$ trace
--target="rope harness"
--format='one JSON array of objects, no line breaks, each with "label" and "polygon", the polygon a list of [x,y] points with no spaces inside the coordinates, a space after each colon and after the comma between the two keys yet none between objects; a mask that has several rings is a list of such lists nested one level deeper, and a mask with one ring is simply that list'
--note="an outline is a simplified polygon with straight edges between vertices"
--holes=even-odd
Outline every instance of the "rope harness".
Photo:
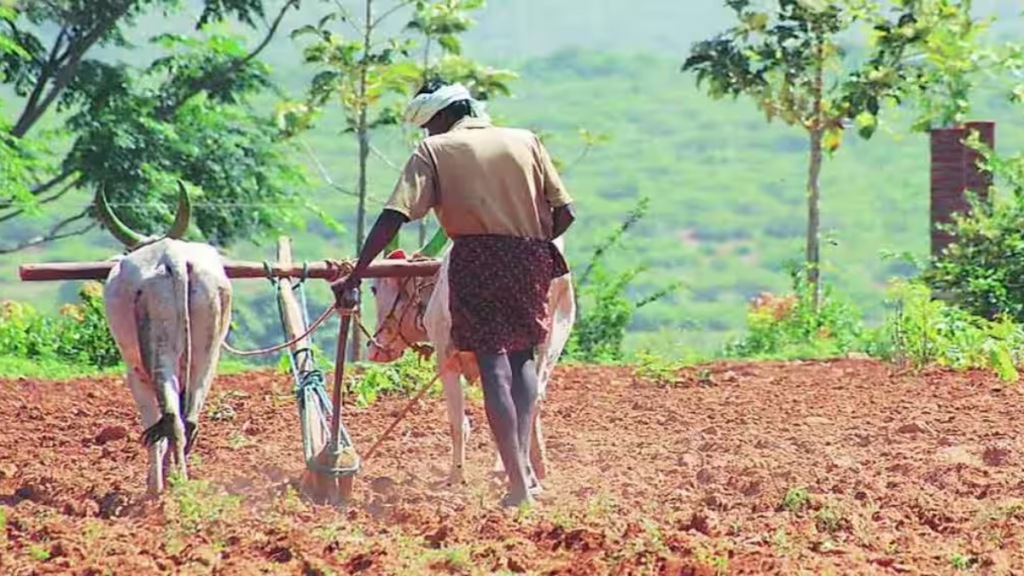
[{"label": "rope harness", "polygon": [[[386,344],[391,345],[397,338],[424,358],[433,352],[432,346],[409,342],[401,329],[411,310],[418,310],[413,320],[417,328],[426,333],[424,321],[426,305],[423,300],[423,293],[434,288],[437,279],[426,277],[405,277],[400,284],[398,293],[378,329],[372,334],[364,327],[357,310],[330,306],[310,324],[304,284],[308,277],[308,264],[304,262],[302,276],[291,288],[298,290],[303,326],[308,326],[303,333],[279,345],[250,351],[239,350],[223,342],[224,349],[239,356],[259,356],[288,349],[308,338],[308,345],[296,349],[288,355],[290,371],[295,383],[294,390],[300,418],[304,458],[308,469],[334,477],[353,475],[361,467],[358,460],[350,466],[325,466],[316,459],[314,429],[322,431],[319,445],[340,451],[351,450],[352,441],[345,427],[341,426],[337,446],[331,446],[332,441],[330,424],[334,408],[327,392],[324,372],[317,368],[312,347],[312,335],[335,311],[341,316],[350,316],[371,344],[382,349],[387,349],[378,340],[381,333],[390,327],[394,333]],[[372,456],[413,407],[440,377],[436,373],[434,378],[422,387],[374,443],[362,461]],[[327,260],[328,267],[334,271],[327,281],[332,282],[351,273],[354,267],[352,263]],[[279,296],[282,281],[274,277],[269,262],[263,262],[268,279]],[[285,312],[280,297],[276,299],[282,330],[286,330]],[[300,357],[306,354],[313,369],[300,371]],[[403,295],[407,295],[408,304],[399,311],[397,306]],[[411,281],[412,291],[407,290]]]},{"label": "rope harness", "polygon": [[[396,327],[392,331],[405,345],[424,357],[432,353],[432,348],[427,344],[408,342],[401,330],[402,323],[409,311],[415,307],[419,310],[415,320],[418,328],[425,332],[424,318],[426,305],[420,295],[424,288],[433,289],[437,281],[421,277],[405,277],[388,313],[378,329],[372,335],[362,322],[360,314],[353,310],[339,308],[335,305],[328,306],[302,334],[279,345],[253,350],[240,350],[228,344],[226,338],[221,347],[235,355],[246,357],[260,356],[280,351],[293,346],[310,336],[336,311],[340,315],[352,316],[357,326],[369,343],[379,348],[386,349],[378,339],[381,333],[391,325],[388,321],[397,322]],[[350,262],[329,261],[328,265],[335,271],[327,281],[332,282],[351,273],[353,266]],[[416,287],[409,295],[409,304],[402,309],[401,316],[395,319],[395,314],[401,295],[411,280]],[[300,291],[302,298],[302,308],[304,315],[308,312],[305,299],[305,293],[302,288],[307,278],[308,263],[304,263],[302,276],[296,286]],[[279,279],[272,277],[269,263],[263,262],[269,280],[275,289],[279,289]],[[386,343],[390,345],[395,339],[394,335]],[[418,287],[418,281],[424,281]]]}]

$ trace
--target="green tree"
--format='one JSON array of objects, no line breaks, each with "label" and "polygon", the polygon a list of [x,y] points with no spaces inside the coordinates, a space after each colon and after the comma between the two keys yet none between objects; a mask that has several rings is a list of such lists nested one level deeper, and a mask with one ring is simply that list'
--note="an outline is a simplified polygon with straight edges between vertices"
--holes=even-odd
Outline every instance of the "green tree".
[{"label": "green tree", "polygon": [[[312,41],[304,47],[305,62],[319,68],[311,82],[307,102],[283,105],[282,112],[291,133],[309,128],[315,115],[330,102],[337,101],[342,109],[345,125],[342,132],[355,135],[359,146],[355,244],[361,247],[365,239],[369,155],[377,150],[371,141],[374,130],[399,124],[405,98],[418,87],[427,73],[433,71],[451,81],[464,81],[477,98],[484,100],[497,93],[509,94],[506,81],[513,76],[505,71],[485,68],[463,57],[448,58],[433,66],[429,57],[430,47],[435,40],[447,54],[461,53],[457,35],[468,29],[471,22],[464,12],[482,7],[480,0],[393,0],[360,0],[357,4],[362,10],[354,11],[342,2],[334,2],[337,9],[328,13],[315,24],[305,25],[293,31],[292,38],[313,37]],[[411,11],[410,19],[399,35],[382,37],[382,27],[392,18]],[[355,359],[361,354],[360,333],[354,325],[351,337],[350,356]],[[422,61],[416,58],[420,39],[424,41]],[[355,35],[348,39],[339,30],[345,26]]]},{"label": "green tree", "polygon": [[[60,207],[72,191],[102,188],[124,223],[146,235],[166,228],[173,217],[177,178],[196,186],[194,220],[196,234],[213,243],[227,244],[240,240],[254,240],[281,227],[302,201],[292,191],[302,175],[286,157],[273,118],[256,112],[249,102],[269,86],[267,67],[258,59],[298,0],[288,0],[271,19],[255,47],[247,48],[239,37],[210,31],[218,23],[234,21],[253,29],[267,16],[263,0],[204,0],[196,27],[203,35],[159,34],[148,41],[164,53],[141,66],[107,62],[94,55],[104,47],[132,48],[126,37],[140,16],[160,10],[166,13],[181,9],[177,0],[66,0],[17,3],[0,8],[0,80],[18,96],[20,111],[0,121],[0,224],[39,213],[45,206]],[[91,204],[41,234],[0,249],[9,252],[86,232],[96,225]]]},{"label": "green tree", "polygon": [[[853,123],[862,139],[870,139],[878,125],[878,115],[885,104],[902,100],[917,83],[935,79],[924,72],[934,69],[909,57],[915,47],[936,39],[935,29],[950,30],[946,24],[969,9],[969,2],[952,2],[945,0],[895,0],[889,14],[883,14],[877,3],[870,0],[779,0],[766,10],[748,0],[726,0],[725,4],[733,10],[739,23],[710,39],[695,44],[681,71],[695,73],[698,86],[706,83],[711,98],[751,96],[770,122],[776,118],[806,131],[809,141],[806,250],[807,279],[813,288],[812,310],[820,309],[820,176],[824,154],[836,151],[848,124]],[[861,25],[871,26],[876,40],[866,61],[857,65],[844,47],[840,37]]]}]

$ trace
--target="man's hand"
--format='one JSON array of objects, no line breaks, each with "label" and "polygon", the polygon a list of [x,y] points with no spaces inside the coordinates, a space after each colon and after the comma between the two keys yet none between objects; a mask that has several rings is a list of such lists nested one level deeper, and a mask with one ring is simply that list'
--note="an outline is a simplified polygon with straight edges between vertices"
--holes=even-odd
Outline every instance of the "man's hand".
[{"label": "man's hand", "polygon": [[355,306],[358,301],[358,290],[362,276],[371,262],[386,246],[394,237],[404,222],[408,220],[404,214],[393,210],[384,209],[371,229],[365,242],[353,271],[344,279],[332,283],[331,288],[336,300],[336,307],[349,309]]},{"label": "man's hand", "polygon": [[331,289],[335,296],[335,307],[339,309],[350,309],[355,307],[358,302],[358,291],[361,281],[359,275],[354,272],[342,280],[331,283]]}]

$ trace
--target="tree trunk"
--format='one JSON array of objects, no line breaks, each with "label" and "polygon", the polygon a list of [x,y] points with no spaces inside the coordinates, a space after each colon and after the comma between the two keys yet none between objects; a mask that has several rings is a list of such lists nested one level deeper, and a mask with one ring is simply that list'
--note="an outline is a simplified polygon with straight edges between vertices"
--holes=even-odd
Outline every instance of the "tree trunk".
[{"label": "tree trunk", "polygon": [[822,141],[823,133],[820,128],[810,131],[810,158],[809,162],[807,208],[808,219],[806,237],[806,252],[807,280],[812,290],[812,305],[815,313],[819,312],[821,295],[820,276],[820,213],[819,204],[820,198],[819,179],[822,161]]},{"label": "tree trunk", "polygon": [[820,195],[819,180],[822,162],[822,143],[825,127],[823,106],[824,90],[824,70],[825,58],[823,38],[818,37],[815,45],[816,65],[813,89],[813,114],[810,130],[810,152],[807,187],[808,201],[808,215],[806,245],[807,280],[812,291],[812,309],[816,315],[820,311],[821,295],[820,264]]},{"label": "tree trunk", "polygon": [[[365,242],[365,221],[367,186],[367,163],[369,152],[369,135],[366,127],[367,113],[364,105],[360,113],[359,120],[359,174],[357,191],[358,197],[356,233],[356,242],[357,250],[361,250]],[[361,333],[359,329],[359,322],[353,322],[351,327],[349,357],[350,361],[359,361],[361,357]],[[360,288],[357,304],[361,310],[362,292]],[[361,85],[360,92],[365,93],[365,83]]]},{"label": "tree trunk", "polygon": [[[368,73],[367,68],[369,64],[368,59],[373,29],[373,23],[372,0],[365,0],[365,25],[363,42],[364,50],[363,60],[361,66],[358,93],[359,112],[357,122],[357,133],[359,145],[359,169],[357,189],[358,198],[356,232],[356,242],[357,250],[362,250],[365,240],[367,181],[367,168],[370,151],[369,141],[367,91]],[[352,322],[349,340],[349,360],[354,361],[360,361],[362,349],[360,323]],[[362,298],[362,292],[360,289],[357,304],[361,310]]]},{"label": "tree trunk", "polygon": [[[424,86],[429,81],[430,75],[430,54],[433,40],[433,36],[428,32],[424,37],[424,47],[422,67],[423,72],[422,83]],[[428,224],[426,218],[422,218],[419,222],[418,227],[418,242],[417,246],[421,248],[425,246],[428,236]],[[442,55],[445,52],[442,46]]]}]

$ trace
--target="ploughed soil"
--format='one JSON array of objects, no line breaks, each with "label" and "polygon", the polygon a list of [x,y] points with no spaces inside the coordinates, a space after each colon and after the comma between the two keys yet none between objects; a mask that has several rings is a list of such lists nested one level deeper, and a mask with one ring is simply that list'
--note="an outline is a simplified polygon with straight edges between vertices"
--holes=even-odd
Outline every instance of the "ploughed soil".
[{"label": "ploughed soil", "polygon": [[[1020,573],[1024,568],[1024,415],[1021,390],[980,372],[928,371],[916,374],[872,361],[848,359],[829,362],[714,364],[686,369],[659,383],[640,377],[630,368],[560,367],[542,409],[551,465],[541,501],[530,511],[500,509],[501,485],[490,471],[495,457],[478,394],[467,405],[473,428],[467,451],[467,485],[454,488],[444,486],[451,454],[444,400],[432,395],[418,405],[356,478],[354,499],[346,510],[309,504],[297,495],[294,482],[303,472],[298,416],[289,377],[268,372],[218,378],[209,397],[191,470],[193,482],[176,486],[159,499],[145,499],[146,454],[138,442],[140,428],[130,395],[120,380],[0,381],[0,572],[4,574],[428,574],[887,574]],[[358,449],[366,451],[406,401],[388,397],[369,408],[347,408],[347,423]]]}]

